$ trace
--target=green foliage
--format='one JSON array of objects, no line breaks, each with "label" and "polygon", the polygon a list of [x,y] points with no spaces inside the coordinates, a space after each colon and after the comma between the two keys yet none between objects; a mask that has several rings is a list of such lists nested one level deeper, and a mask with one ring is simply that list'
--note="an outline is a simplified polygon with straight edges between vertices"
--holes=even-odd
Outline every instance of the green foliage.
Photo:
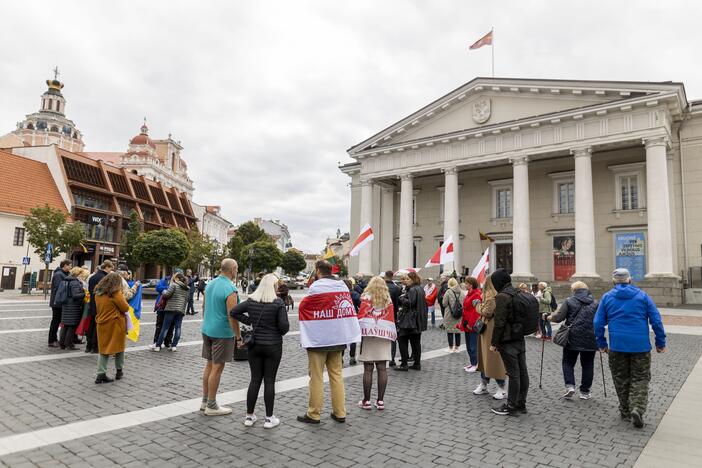
[{"label": "green foliage", "polygon": [[71,253],[74,248],[79,245],[85,240],[85,231],[82,223],[78,222],[71,224],[67,223],[67,215],[61,210],[49,207],[48,204],[42,207],[35,207],[30,210],[30,215],[25,220],[23,224],[28,236],[28,241],[31,246],[35,248],[34,252],[41,257],[45,256],[47,243],[53,243],[53,257],[65,253]]},{"label": "green foliage", "polygon": [[226,255],[230,258],[235,259],[240,265],[242,262],[242,255],[245,245],[241,237],[236,235],[230,239],[226,246]]},{"label": "green foliage", "polygon": [[259,227],[251,221],[241,224],[236,232],[236,236],[240,237],[244,245],[248,245],[260,240],[265,239],[269,239],[268,235]]},{"label": "green foliage", "polygon": [[202,265],[207,269],[211,268],[211,264],[215,259],[216,243],[196,230],[189,230],[186,234],[190,246],[190,250],[188,255],[180,265],[184,269],[190,269],[194,272],[197,271],[199,266]]},{"label": "green foliage", "polygon": [[290,250],[283,254],[282,258],[281,267],[288,275],[293,276],[297,276],[300,271],[304,270],[306,266],[306,262],[304,256],[293,250]]},{"label": "green foliage", "polygon": [[283,256],[279,249],[269,239],[261,239],[245,247],[242,256],[242,268],[248,268],[251,259],[251,267],[253,272],[270,272],[281,265]]},{"label": "green foliage", "polygon": [[130,221],[128,226],[128,230],[123,233],[122,238],[122,242],[120,250],[120,254],[125,260],[130,270],[135,271],[140,267],[141,263],[134,252],[140,235],[143,229],[142,225],[135,210],[131,210],[130,215]]},{"label": "green foliage", "polygon": [[138,239],[133,253],[140,263],[150,263],[165,266],[174,266],[179,265],[188,257],[190,250],[190,246],[187,236],[179,230],[174,228],[149,231],[141,234]]}]

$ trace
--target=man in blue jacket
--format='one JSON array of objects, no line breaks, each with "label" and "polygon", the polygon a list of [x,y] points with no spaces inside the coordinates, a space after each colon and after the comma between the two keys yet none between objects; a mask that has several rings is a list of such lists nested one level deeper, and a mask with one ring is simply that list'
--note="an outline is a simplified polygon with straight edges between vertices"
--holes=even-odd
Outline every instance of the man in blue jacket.
[{"label": "man in blue jacket", "polygon": [[[650,297],[631,283],[630,272],[626,269],[620,268],[613,271],[614,288],[605,294],[602,298],[594,319],[595,334],[598,346],[601,352],[609,353],[609,365],[619,401],[620,418],[632,421],[635,427],[640,428],[644,426],[643,417],[647,407],[650,377],[651,349],[649,334],[649,323],[654,332],[656,352],[661,353],[666,351],[666,337],[660,314]],[[605,337],[605,326],[608,326],[609,346]]]}]

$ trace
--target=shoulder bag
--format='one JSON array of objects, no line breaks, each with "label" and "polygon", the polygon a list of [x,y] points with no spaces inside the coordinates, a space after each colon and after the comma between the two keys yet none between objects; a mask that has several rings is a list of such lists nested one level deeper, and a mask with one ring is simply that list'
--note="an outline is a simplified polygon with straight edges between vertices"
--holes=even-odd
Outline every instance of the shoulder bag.
[{"label": "shoulder bag", "polygon": [[564,347],[568,346],[569,338],[569,332],[571,328],[575,322],[579,313],[582,308],[582,306],[578,310],[569,326],[564,322],[560,326],[553,338],[553,342],[558,345]]},{"label": "shoulder bag", "polygon": [[[255,344],[255,338],[254,334],[255,332],[255,328],[253,324],[251,329],[241,333],[241,340],[244,346],[251,350]],[[260,315],[256,325],[257,328],[260,323],[264,311],[262,306]]]}]

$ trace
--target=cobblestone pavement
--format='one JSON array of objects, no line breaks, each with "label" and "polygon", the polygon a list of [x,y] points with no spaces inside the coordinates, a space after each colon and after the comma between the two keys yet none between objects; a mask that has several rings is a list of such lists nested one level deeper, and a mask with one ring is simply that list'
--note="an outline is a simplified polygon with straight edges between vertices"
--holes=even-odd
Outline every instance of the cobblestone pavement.
[{"label": "cobblestone pavement", "polygon": [[[618,419],[616,397],[604,360],[608,398],[603,397],[601,368],[597,362],[593,400],[561,401],[562,385],[559,347],[546,342],[542,391],[538,387],[541,341],[527,340],[531,382],[528,416],[501,417],[488,412],[493,398],[471,394],[480,377],[461,370],[467,362],[466,354],[435,353],[439,356],[425,361],[421,372],[399,373],[391,371],[386,399],[387,408],[383,413],[359,410],[355,405],[361,397],[361,375],[346,377],[348,420],[344,426],[328,419],[330,405],[327,397],[322,424],[314,428],[294,421],[306,408],[307,389],[293,386],[277,394],[275,411],[283,423],[273,431],[264,430],[260,422],[249,430],[242,425],[244,402],[233,404],[234,415],[207,419],[194,408],[190,413],[45,446],[0,457],[2,466],[246,466],[440,466],[579,466],[632,466],[702,352],[702,336],[671,335],[669,353],[653,356],[653,377],[647,426],[638,431]],[[45,331],[25,331],[1,334],[5,330],[47,329],[50,318],[2,319],[9,317],[50,316],[50,310],[41,304],[0,304],[0,449],[6,436],[21,434],[31,437],[34,431],[199,397],[202,362],[199,343],[181,347],[176,353],[135,350],[126,355],[125,379],[111,384],[94,385],[96,355],[47,349]],[[306,374],[306,359],[295,334],[285,338],[284,356],[278,378],[280,388]],[[224,371],[220,392],[245,389],[250,378],[247,363],[232,363]],[[445,333],[438,328],[427,331],[422,338],[424,351],[445,349]],[[199,342],[199,321],[185,323],[182,342]],[[10,363],[7,359],[46,355],[70,356],[47,361]],[[154,326],[145,325],[139,347],[149,343]],[[297,330],[297,320],[291,317],[291,330]],[[154,321],[154,315],[145,315],[144,322]],[[258,414],[263,415],[263,402],[259,400]]]}]

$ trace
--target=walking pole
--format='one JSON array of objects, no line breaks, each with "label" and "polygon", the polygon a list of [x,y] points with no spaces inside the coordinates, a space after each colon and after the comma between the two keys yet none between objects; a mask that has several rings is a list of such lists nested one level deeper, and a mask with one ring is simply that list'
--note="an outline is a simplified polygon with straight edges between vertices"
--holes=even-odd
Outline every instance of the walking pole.
[{"label": "walking pole", "polygon": [[606,386],[604,369],[603,364],[603,358],[601,350],[599,353],[600,355],[601,366],[603,382],[604,396],[607,397]]},{"label": "walking pole", "polygon": [[543,368],[544,352],[545,340],[542,339],[542,345],[541,360],[540,371],[539,384],[539,388],[542,389],[542,382]]}]

